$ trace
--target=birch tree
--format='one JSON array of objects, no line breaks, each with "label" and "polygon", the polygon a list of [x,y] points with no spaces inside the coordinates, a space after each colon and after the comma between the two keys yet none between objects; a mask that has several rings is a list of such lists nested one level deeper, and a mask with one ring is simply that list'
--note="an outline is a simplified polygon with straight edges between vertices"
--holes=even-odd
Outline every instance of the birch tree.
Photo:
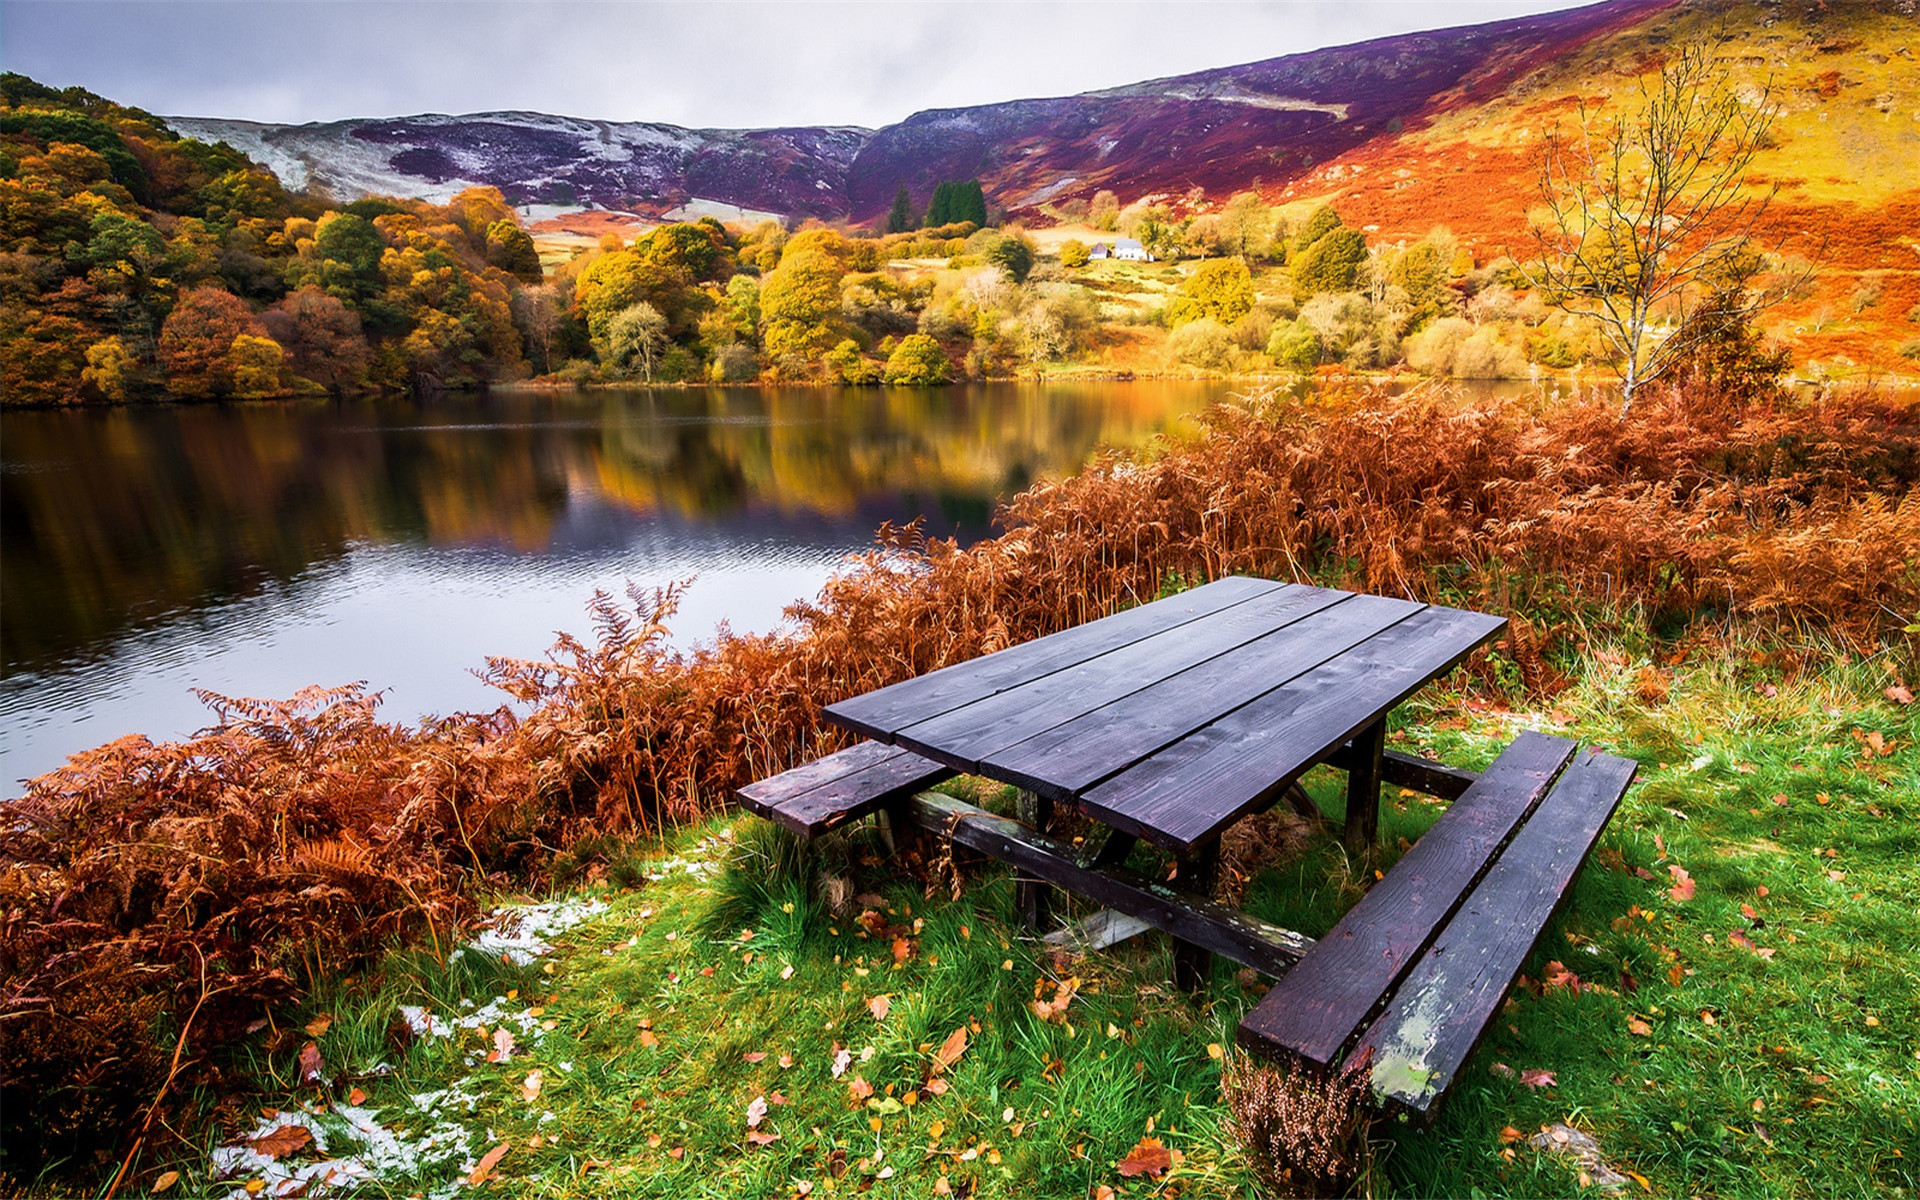
[{"label": "birch tree", "polygon": [[1533,222],[1538,258],[1521,269],[1551,304],[1593,323],[1616,357],[1626,415],[1639,389],[1685,359],[1697,338],[1689,332],[1711,323],[1688,320],[1712,306],[1721,319],[1744,321],[1779,297],[1782,289],[1755,290],[1746,286],[1760,263],[1752,242],[1774,194],[1744,182],[1781,108],[1770,84],[1741,92],[1718,59],[1721,38],[1680,47],[1656,76],[1642,79],[1634,111],[1603,117],[1582,106],[1577,128],[1548,130],[1540,165],[1541,206]]}]

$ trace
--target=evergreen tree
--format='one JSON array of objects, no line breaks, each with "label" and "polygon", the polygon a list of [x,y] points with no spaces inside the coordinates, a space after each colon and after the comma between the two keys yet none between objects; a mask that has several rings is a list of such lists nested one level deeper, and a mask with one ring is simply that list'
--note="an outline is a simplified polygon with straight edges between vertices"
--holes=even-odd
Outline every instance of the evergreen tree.
[{"label": "evergreen tree", "polygon": [[915,227],[913,218],[911,197],[907,188],[903,185],[897,191],[887,218],[886,231],[890,234],[905,232]]},{"label": "evergreen tree", "polygon": [[953,214],[954,202],[954,184],[944,181],[936,185],[927,211],[924,224],[928,227],[939,227],[950,223],[956,219]]},{"label": "evergreen tree", "polygon": [[953,221],[969,221],[980,227],[985,227],[987,223],[987,211],[982,186],[978,178],[965,182],[954,184]]}]

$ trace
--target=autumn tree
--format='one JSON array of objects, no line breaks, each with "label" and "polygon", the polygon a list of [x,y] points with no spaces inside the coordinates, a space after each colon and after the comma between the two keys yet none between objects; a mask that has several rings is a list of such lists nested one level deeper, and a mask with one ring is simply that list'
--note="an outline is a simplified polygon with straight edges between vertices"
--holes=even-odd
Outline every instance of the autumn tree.
[{"label": "autumn tree", "polygon": [[486,230],[486,249],[488,262],[525,282],[537,284],[541,281],[543,273],[537,249],[530,235],[510,218],[493,222]]},{"label": "autumn tree", "polygon": [[1548,301],[1594,326],[1616,357],[1624,418],[1640,388],[1683,363],[1707,335],[1735,318],[1743,323],[1783,293],[1746,287],[1758,263],[1751,244],[1775,191],[1748,188],[1745,180],[1781,109],[1770,85],[1744,97],[1718,56],[1724,37],[1680,46],[1654,76],[1641,78],[1634,110],[1604,118],[1582,106],[1576,130],[1548,129],[1538,171],[1543,205],[1534,222],[1538,258],[1523,270]]},{"label": "autumn tree", "polygon": [[369,351],[359,317],[338,298],[312,286],[295,290],[260,318],[269,335],[284,350],[289,368],[297,375],[336,393],[364,385],[369,363]]},{"label": "autumn tree", "polygon": [[1096,229],[1110,232],[1115,230],[1119,214],[1121,210],[1116,194],[1112,191],[1103,189],[1096,192],[1089,207],[1088,222]]},{"label": "autumn tree", "polygon": [[1061,265],[1070,269],[1083,267],[1090,261],[1090,249],[1085,243],[1077,239],[1067,239],[1060,244],[1058,253]]},{"label": "autumn tree", "polygon": [[769,356],[782,361],[789,370],[804,370],[849,333],[841,313],[841,282],[845,274],[844,259],[827,243],[803,233],[790,241],[775,270],[766,277],[759,296],[762,346]]},{"label": "autumn tree", "polygon": [[227,355],[237,337],[263,332],[243,301],[218,287],[204,286],[184,293],[162,327],[158,345],[159,358],[167,374],[167,386],[175,393],[192,396],[224,396],[233,394],[235,382],[232,363]]},{"label": "autumn tree", "polygon": [[1295,295],[1302,298],[1326,292],[1346,291],[1353,288],[1360,265],[1367,259],[1367,249],[1363,235],[1357,230],[1341,225],[1310,242],[1293,259],[1290,267]]},{"label": "autumn tree", "polygon": [[1250,272],[1244,261],[1236,257],[1211,260],[1203,263],[1181,283],[1177,297],[1170,306],[1169,317],[1176,325],[1209,317],[1228,327],[1243,317],[1253,308],[1254,292]]},{"label": "autumn tree", "polygon": [[928,386],[949,383],[952,377],[950,363],[937,341],[928,335],[915,333],[903,339],[888,360],[885,370],[885,379],[888,384],[899,386]]},{"label": "autumn tree", "polygon": [[639,375],[650,383],[667,343],[667,322],[665,317],[649,303],[638,302],[616,314],[608,327],[606,360],[616,371]]}]

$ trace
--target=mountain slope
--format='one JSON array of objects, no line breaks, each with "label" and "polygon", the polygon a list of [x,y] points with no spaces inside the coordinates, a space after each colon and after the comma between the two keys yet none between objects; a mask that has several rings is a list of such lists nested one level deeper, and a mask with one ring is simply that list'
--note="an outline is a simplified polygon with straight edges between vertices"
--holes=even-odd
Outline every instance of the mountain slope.
[{"label": "mountain slope", "polygon": [[882,214],[902,184],[922,201],[941,180],[980,177],[993,201],[1011,211],[1108,186],[1128,196],[1201,187],[1214,191],[1291,181],[1315,165],[1414,122],[1497,94],[1519,77],[1603,34],[1644,20],[1677,0],[1610,0],[1587,8],[1472,27],[1401,36],[1073,96],[921,112],[877,132],[853,127],[699,131],[665,124],[608,122],[516,112],[340,121],[292,126],[206,118],[168,118],[183,135],[226,142],[269,166],[292,188],[320,184],[343,199],[375,192],[442,200],[472,183],[495,185],[517,203],[625,208],[657,214],[697,198],[781,214],[869,220]]}]

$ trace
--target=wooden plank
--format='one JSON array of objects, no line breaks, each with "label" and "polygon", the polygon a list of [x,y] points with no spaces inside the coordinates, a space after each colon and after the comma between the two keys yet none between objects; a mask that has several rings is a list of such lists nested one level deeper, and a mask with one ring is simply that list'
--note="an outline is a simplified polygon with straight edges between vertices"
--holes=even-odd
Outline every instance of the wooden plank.
[{"label": "wooden plank", "polygon": [[1042,939],[1049,945],[1065,949],[1092,951],[1102,950],[1138,935],[1154,927],[1142,919],[1104,907],[1081,921],[1048,934]]},{"label": "wooden plank", "polygon": [[[1478,773],[1457,768],[1421,757],[1387,749],[1382,756],[1381,772],[1385,782],[1451,801],[1459,799],[1478,777]],[[1336,767],[1345,767],[1344,757],[1348,747],[1326,760]]]},{"label": "wooden plank", "polygon": [[824,714],[834,723],[870,736],[889,739],[893,731],[1156,634],[1184,625],[1263,594],[1293,586],[1269,580],[1232,576],[1062,631],[828,705]]},{"label": "wooden plank", "polygon": [[979,772],[1064,798],[1071,797],[1418,612],[1425,606],[1403,599],[1357,595],[1338,603],[1341,593],[1323,593],[1326,604],[1261,637],[1131,693],[981,758]]},{"label": "wooden plank", "polygon": [[1498,632],[1506,624],[1500,617],[1431,606],[1082,794],[1081,803],[1089,815],[1176,852],[1217,836],[1226,826],[1271,801],[1298,776]]},{"label": "wooden plank", "polygon": [[1535,806],[1576,750],[1569,740],[1525,731],[1335,926],[1294,970],[1290,971],[1242,1021],[1237,1036],[1242,1045],[1271,1058],[1295,1055],[1320,1064],[1332,1064],[1374,1013],[1487,870],[1498,850]]},{"label": "wooden plank", "polygon": [[1350,855],[1360,855],[1370,850],[1377,837],[1379,799],[1386,732],[1384,716],[1356,734],[1348,745],[1353,752],[1348,770],[1343,835],[1343,846]]},{"label": "wooden plank", "polygon": [[752,811],[775,807],[794,797],[832,781],[909,752],[900,748],[873,741],[864,741],[740,788],[735,795]]},{"label": "wooden plank", "polygon": [[1269,975],[1279,975],[1311,949],[1313,939],[1253,917],[1212,900],[1174,888],[1122,868],[1093,869],[1076,862],[1072,845],[1032,831],[1018,823],[938,793],[921,792],[904,801],[903,810],[924,828],[1119,911],[1141,919],[1171,935]]},{"label": "wooden plank", "polygon": [[743,806],[782,825],[805,838],[814,837],[881,808],[894,801],[956,774],[950,768],[907,752],[898,752],[859,770],[832,779],[816,787],[768,804],[760,794],[750,796],[744,787],[737,794]]},{"label": "wooden plank", "polygon": [[1377,1096],[1426,1115],[1471,1055],[1520,968],[1564,898],[1577,871],[1622,798],[1637,768],[1632,760],[1584,751],[1565,772],[1453,919],[1417,963],[1383,1015],[1362,1037],[1355,1052],[1373,1051],[1372,1081]]},{"label": "wooden plank", "polygon": [[1344,607],[1349,595],[1307,586],[1290,586],[1251,599],[1194,622],[1150,636],[1081,663],[896,731],[894,742],[965,771],[986,773],[981,762],[996,752],[1215,657],[1234,651],[1282,626],[1328,609]]}]

